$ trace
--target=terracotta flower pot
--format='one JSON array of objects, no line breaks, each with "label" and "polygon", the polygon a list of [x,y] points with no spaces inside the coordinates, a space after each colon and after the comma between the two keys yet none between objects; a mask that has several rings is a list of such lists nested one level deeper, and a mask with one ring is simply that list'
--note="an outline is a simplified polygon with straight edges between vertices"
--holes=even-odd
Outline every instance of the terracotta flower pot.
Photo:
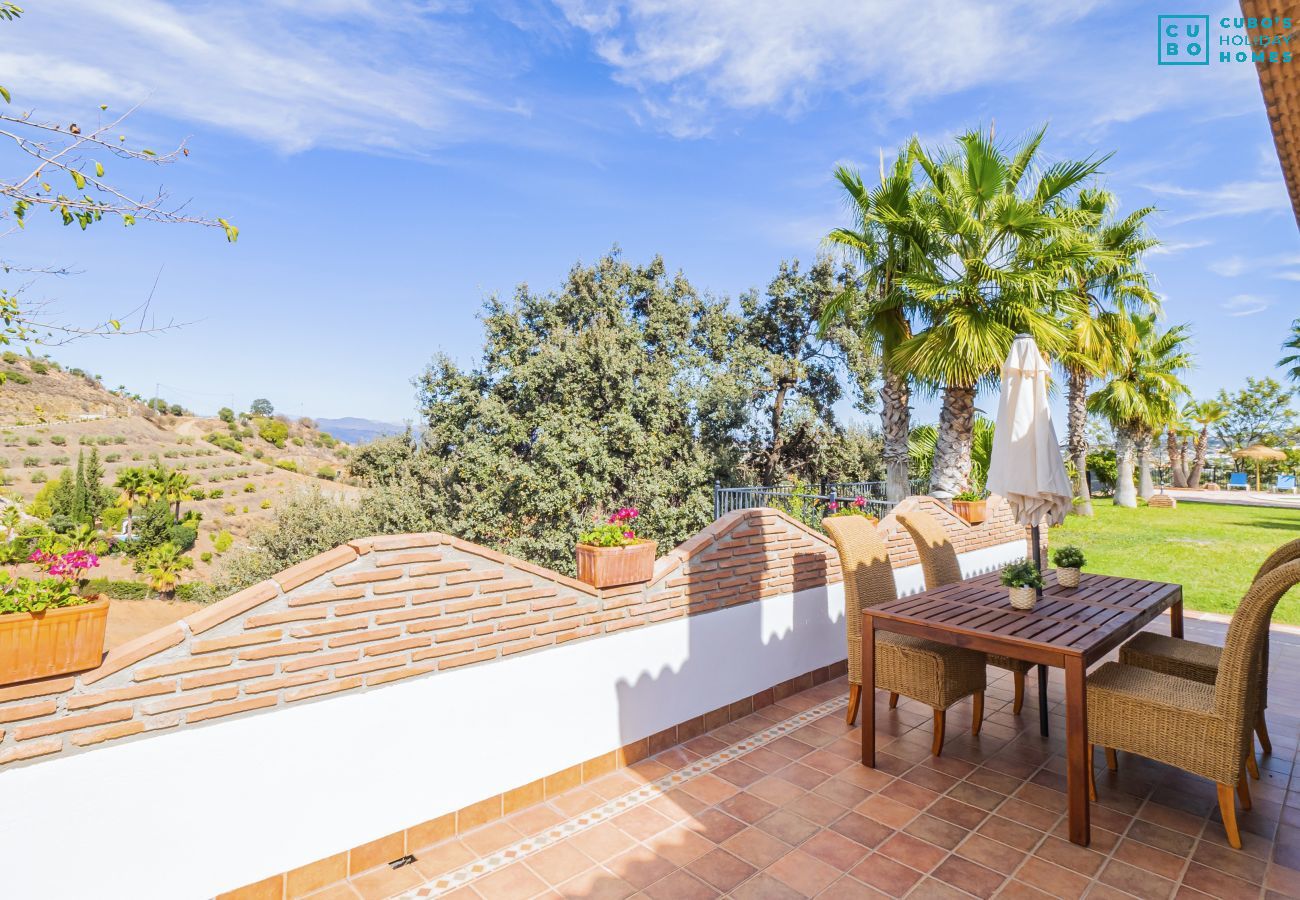
[{"label": "terracotta flower pot", "polygon": [[11,613],[0,615],[0,685],[96,668],[102,660],[109,601],[102,597],[87,604],[49,609],[39,613]]},{"label": "terracotta flower pot", "polygon": [[649,581],[652,576],[657,545],[654,541],[640,540],[633,544],[621,547],[603,547],[581,544],[576,545],[576,556],[578,579],[597,588],[613,587]]},{"label": "terracotta flower pot", "polygon": [[1036,590],[1032,587],[1008,587],[1011,606],[1016,609],[1021,610],[1028,610],[1032,609],[1036,601]]},{"label": "terracotta flower pot", "polygon": [[1080,582],[1081,570],[1077,568],[1062,567],[1057,569],[1057,582],[1059,586],[1069,588],[1077,588]]},{"label": "terracotta flower pot", "polygon": [[969,524],[976,525],[984,523],[987,517],[987,500],[970,501],[954,500],[953,505],[954,512],[961,518]]}]

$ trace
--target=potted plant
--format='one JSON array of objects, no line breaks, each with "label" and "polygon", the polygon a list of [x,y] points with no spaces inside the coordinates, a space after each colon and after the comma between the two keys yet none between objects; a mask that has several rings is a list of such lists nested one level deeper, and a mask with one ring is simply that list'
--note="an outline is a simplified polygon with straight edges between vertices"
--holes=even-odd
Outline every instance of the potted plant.
[{"label": "potted plant", "polygon": [[59,553],[36,550],[27,558],[44,573],[35,579],[0,572],[0,685],[89,669],[98,666],[102,658],[109,603],[104,597],[80,597],[76,588],[85,571],[98,565],[98,555],[88,550],[75,550]]},{"label": "potted plant", "polygon": [[625,507],[610,515],[607,521],[596,526],[580,536],[576,549],[576,558],[578,579],[597,588],[613,587],[647,581],[652,577],[657,543],[636,536],[633,524],[640,512],[635,508]]},{"label": "potted plant", "polygon": [[1006,566],[1001,573],[1001,583],[1008,588],[1011,605],[1018,610],[1031,610],[1036,600],[1036,589],[1040,589],[1043,585],[1042,575],[1035,563],[1028,559]]},{"label": "potted plant", "polygon": [[1074,588],[1079,586],[1081,570],[1086,563],[1085,555],[1079,547],[1071,545],[1064,545],[1054,551],[1052,559],[1057,569],[1057,582],[1061,587]]},{"label": "potted plant", "polygon": [[867,510],[867,499],[861,496],[857,496],[851,501],[833,501],[827,504],[828,517],[851,516],[863,516],[875,524],[879,520]]},{"label": "potted plant", "polygon": [[987,518],[987,498],[982,492],[968,491],[956,495],[952,501],[953,509],[956,514],[969,524],[974,525],[982,524]]}]

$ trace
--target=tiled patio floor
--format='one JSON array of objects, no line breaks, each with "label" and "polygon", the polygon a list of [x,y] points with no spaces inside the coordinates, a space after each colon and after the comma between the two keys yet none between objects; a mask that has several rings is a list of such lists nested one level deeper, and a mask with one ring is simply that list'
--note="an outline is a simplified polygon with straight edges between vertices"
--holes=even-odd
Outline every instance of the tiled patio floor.
[{"label": "tiled patio floor", "polygon": [[[1031,687],[1022,716],[1012,716],[1010,674],[992,668],[982,736],[969,735],[969,701],[952,708],[943,757],[930,757],[930,711],[906,700],[891,712],[878,696],[879,769],[870,771],[857,763],[859,730],[845,725],[843,679],[816,686],[651,759],[459,837],[415,852],[416,862],[397,870],[379,869],[314,895],[315,900],[394,897],[514,898],[561,897],[679,900],[725,896],[740,898],[961,897],[1300,897],[1300,776],[1293,775],[1300,735],[1300,685],[1291,674],[1300,666],[1300,636],[1274,634],[1270,722],[1275,753],[1262,761],[1262,781],[1250,782],[1255,808],[1239,815],[1245,849],[1228,849],[1219,820],[1213,784],[1170,768],[1121,754],[1119,775],[1111,776],[1097,753],[1099,803],[1092,805],[1092,847],[1081,848],[1065,840],[1064,751],[1059,672],[1051,687],[1052,739],[1037,736],[1036,694]],[[1188,620],[1187,637],[1220,642],[1224,625]]]}]

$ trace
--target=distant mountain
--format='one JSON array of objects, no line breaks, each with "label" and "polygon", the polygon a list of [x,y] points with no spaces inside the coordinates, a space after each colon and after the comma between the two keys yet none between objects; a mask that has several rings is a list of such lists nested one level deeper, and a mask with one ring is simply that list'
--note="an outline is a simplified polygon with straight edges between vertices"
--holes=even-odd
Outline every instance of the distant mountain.
[{"label": "distant mountain", "polygon": [[355,417],[344,417],[335,419],[325,418],[314,419],[321,431],[328,433],[337,439],[352,444],[363,443],[380,437],[403,433],[407,427],[402,424],[372,420]]}]

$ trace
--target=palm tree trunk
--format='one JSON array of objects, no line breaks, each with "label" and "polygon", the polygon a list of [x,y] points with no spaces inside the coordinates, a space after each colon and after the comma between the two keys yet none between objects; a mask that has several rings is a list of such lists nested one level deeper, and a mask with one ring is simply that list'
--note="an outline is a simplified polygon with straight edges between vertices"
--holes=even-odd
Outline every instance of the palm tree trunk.
[{"label": "palm tree trunk", "polygon": [[1074,366],[1067,373],[1068,384],[1067,417],[1067,448],[1075,469],[1075,480],[1073,491],[1075,500],[1072,506],[1072,513],[1084,516],[1093,516],[1087,468],[1088,445],[1086,432],[1087,416],[1087,398],[1088,376],[1086,371]]},{"label": "palm tree trunk", "polygon": [[910,392],[906,376],[885,369],[880,394],[882,406],[881,412],[883,447],[883,455],[886,467],[886,498],[892,504],[900,503],[910,492],[908,439],[910,428]]},{"label": "palm tree trunk", "polygon": [[1182,449],[1177,433],[1170,427],[1167,431],[1167,452],[1169,457],[1172,483],[1175,488],[1186,488],[1186,474]]},{"label": "palm tree trunk", "polygon": [[948,499],[969,489],[972,460],[976,387],[949,386],[944,389],[937,433],[937,441],[931,477],[931,493],[937,497]]},{"label": "palm tree trunk", "polygon": [[1151,468],[1151,456],[1152,434],[1143,428],[1137,434],[1135,438],[1135,448],[1138,465],[1138,495],[1144,500],[1148,500],[1154,493]]},{"label": "palm tree trunk", "polygon": [[1133,435],[1128,428],[1117,428],[1115,445],[1117,468],[1117,475],[1114,499],[1115,505],[1133,508],[1137,506],[1134,479],[1135,461]]},{"label": "palm tree trunk", "polygon": [[1187,482],[1190,488],[1199,488],[1202,474],[1205,464],[1208,447],[1208,425],[1202,428],[1196,438],[1193,464]]}]

